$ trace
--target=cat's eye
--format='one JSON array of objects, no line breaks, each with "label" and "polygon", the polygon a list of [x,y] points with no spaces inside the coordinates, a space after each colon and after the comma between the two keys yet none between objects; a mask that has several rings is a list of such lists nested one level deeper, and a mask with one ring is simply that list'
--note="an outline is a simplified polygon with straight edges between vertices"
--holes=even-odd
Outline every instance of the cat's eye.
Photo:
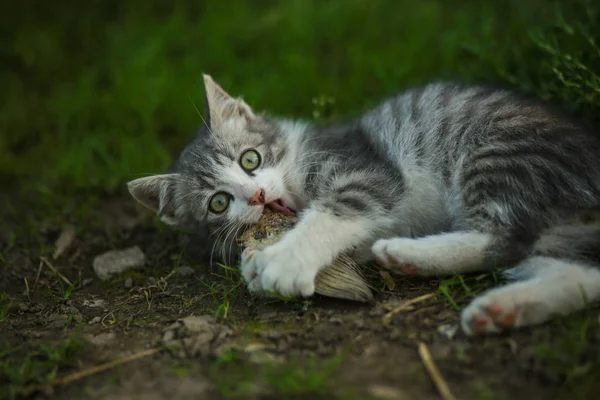
[{"label": "cat's eye", "polygon": [[223,192],[219,192],[212,196],[209,203],[209,209],[214,213],[218,214],[224,212],[228,208],[230,200],[230,195]]},{"label": "cat's eye", "polygon": [[254,150],[246,150],[241,156],[239,162],[241,166],[245,171],[250,172],[258,168],[261,162],[261,158],[259,153]]}]

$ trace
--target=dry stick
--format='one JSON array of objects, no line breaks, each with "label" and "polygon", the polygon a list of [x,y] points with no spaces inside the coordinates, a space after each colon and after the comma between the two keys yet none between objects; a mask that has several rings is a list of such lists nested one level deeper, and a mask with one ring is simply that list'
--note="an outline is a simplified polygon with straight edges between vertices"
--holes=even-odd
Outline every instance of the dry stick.
[{"label": "dry stick", "polygon": [[430,353],[425,343],[419,342],[418,348],[419,354],[424,364],[430,374],[435,386],[443,399],[446,400],[457,400],[450,391],[446,383],[433,361]]},{"label": "dry stick", "polygon": [[73,286],[73,284],[52,265],[45,257],[40,257],[41,260],[55,273],[66,283],[70,286]]},{"label": "dry stick", "polygon": [[389,326],[390,320],[393,315],[401,311],[409,309],[411,305],[424,301],[434,296],[433,292],[415,298],[407,301],[402,304],[401,305],[385,314],[382,318],[382,322],[385,326]]},{"label": "dry stick", "polygon": [[154,348],[109,362],[101,365],[77,372],[62,378],[58,378],[47,384],[36,385],[28,387],[23,390],[23,394],[28,395],[36,391],[53,386],[61,385],[65,385],[74,381],[108,370],[122,364],[134,361],[158,353],[161,349]]},{"label": "dry stick", "polygon": [[24,277],[24,281],[26,290],[26,295],[29,301],[31,302],[30,291],[29,285],[26,277]]},{"label": "dry stick", "polygon": [[41,273],[42,269],[44,264],[42,260],[40,260],[39,266],[36,277],[33,287],[34,291],[37,287],[37,286]]}]

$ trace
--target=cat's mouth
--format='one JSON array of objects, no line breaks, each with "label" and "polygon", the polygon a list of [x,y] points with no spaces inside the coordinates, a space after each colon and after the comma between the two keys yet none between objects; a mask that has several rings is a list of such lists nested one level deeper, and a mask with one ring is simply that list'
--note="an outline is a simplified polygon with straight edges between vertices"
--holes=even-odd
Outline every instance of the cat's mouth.
[{"label": "cat's mouth", "polygon": [[266,207],[270,208],[272,210],[283,213],[284,214],[292,216],[295,216],[296,214],[295,210],[293,210],[287,207],[284,202],[281,198],[266,204]]}]

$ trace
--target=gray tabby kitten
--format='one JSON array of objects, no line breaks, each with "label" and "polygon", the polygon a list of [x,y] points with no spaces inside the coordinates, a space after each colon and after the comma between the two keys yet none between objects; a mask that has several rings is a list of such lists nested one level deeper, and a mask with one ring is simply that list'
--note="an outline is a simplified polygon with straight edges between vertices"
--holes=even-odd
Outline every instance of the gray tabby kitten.
[{"label": "gray tabby kitten", "polygon": [[395,274],[440,276],[502,268],[517,282],[490,290],[473,301],[461,314],[462,328],[469,336],[542,323],[553,316],[571,313],[600,298],[600,269],[597,264],[600,223],[595,212],[600,209],[600,141],[596,135],[544,105],[504,90],[436,83],[416,88],[386,101],[353,121],[326,127],[255,114],[243,100],[232,98],[205,74],[206,126],[183,152],[171,173],[138,179],[129,183],[129,190],[135,199],[156,211],[166,223],[182,226],[202,225],[227,244],[240,229],[256,222],[266,207],[300,215],[300,222],[279,242],[261,251],[246,250],[242,255],[241,272],[251,292],[273,291],[285,296],[313,296],[315,275],[341,252],[352,252],[358,261],[376,260]]}]

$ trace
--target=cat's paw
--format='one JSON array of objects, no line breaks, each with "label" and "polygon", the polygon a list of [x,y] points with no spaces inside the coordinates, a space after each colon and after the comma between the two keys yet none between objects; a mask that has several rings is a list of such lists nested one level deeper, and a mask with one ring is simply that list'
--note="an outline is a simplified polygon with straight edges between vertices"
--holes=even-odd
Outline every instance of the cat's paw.
[{"label": "cat's paw", "polygon": [[501,332],[509,329],[533,325],[543,322],[549,318],[548,308],[540,301],[535,301],[535,294],[531,293],[533,288],[516,284],[491,290],[487,293],[477,298],[467,307],[463,311],[461,317],[461,325],[464,332],[469,336]]},{"label": "cat's paw", "polygon": [[248,286],[249,291],[254,293],[273,292],[284,297],[309,297],[313,295],[315,290],[315,280],[318,270],[305,262],[301,259],[290,256],[290,252],[274,244],[262,250],[247,249],[242,253],[241,268],[242,276]]},{"label": "cat's paw", "polygon": [[412,275],[429,275],[433,272],[427,266],[423,259],[423,249],[421,249],[417,240],[408,238],[394,238],[392,239],[384,239],[376,241],[372,247],[372,251],[375,256],[375,260],[380,266],[384,267],[397,274]]}]

